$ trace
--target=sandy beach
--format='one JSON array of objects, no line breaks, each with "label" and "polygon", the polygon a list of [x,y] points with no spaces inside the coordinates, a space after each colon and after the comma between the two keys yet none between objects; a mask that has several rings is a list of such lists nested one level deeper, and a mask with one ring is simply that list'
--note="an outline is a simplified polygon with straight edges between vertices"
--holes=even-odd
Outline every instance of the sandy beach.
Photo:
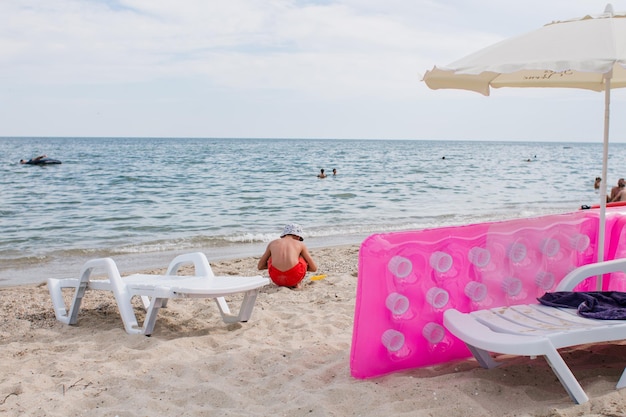
[{"label": "sandy beach", "polygon": [[[326,279],[306,282],[299,291],[268,285],[260,293],[250,322],[224,325],[213,300],[173,300],[161,310],[152,337],[128,335],[124,329],[112,294],[98,291],[87,292],[76,327],[56,322],[46,284],[4,288],[0,290],[1,315],[0,326],[1,354],[0,413],[5,416],[412,416],[626,416],[626,391],[614,388],[625,365],[626,345],[600,344],[569,349],[563,355],[591,399],[587,404],[574,405],[543,358],[504,357],[505,365],[495,370],[484,370],[472,359],[397,373],[364,381],[350,377],[349,359],[357,279],[358,245],[310,250]],[[211,263],[216,275],[258,275],[256,258],[252,257]],[[149,270],[136,272],[164,273],[168,261]]]}]

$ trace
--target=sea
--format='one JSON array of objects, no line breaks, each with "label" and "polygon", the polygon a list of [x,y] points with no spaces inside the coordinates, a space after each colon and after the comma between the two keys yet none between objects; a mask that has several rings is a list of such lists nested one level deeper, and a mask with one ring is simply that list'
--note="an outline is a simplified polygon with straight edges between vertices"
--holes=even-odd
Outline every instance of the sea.
[{"label": "sea", "polygon": [[[570,212],[599,201],[599,192],[593,188],[594,178],[601,175],[602,143],[551,142],[298,139],[5,137],[0,139],[0,286],[40,283],[49,277],[77,277],[83,262],[93,257],[113,257],[122,273],[152,267],[165,267],[176,254],[202,250],[210,260],[260,256],[268,242],[279,236],[285,224],[294,222],[302,225],[309,248],[357,244],[373,233],[430,228]],[[613,186],[619,177],[625,177],[626,143],[610,144],[607,188]],[[43,154],[62,161],[60,165],[36,166],[19,164],[19,160]],[[318,179],[320,169],[324,169],[329,177]]]}]

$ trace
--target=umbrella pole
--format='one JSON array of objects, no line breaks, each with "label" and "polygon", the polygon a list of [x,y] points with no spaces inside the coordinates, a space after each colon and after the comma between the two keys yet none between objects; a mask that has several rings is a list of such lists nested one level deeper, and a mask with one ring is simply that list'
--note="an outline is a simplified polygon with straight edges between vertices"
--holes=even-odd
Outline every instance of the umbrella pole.
[{"label": "umbrella pole", "polygon": [[[598,249],[597,262],[601,262],[604,261],[604,252],[606,228],[606,192],[607,176],[609,131],[610,111],[610,95],[612,72],[612,70],[605,75],[605,104],[604,121],[603,154],[602,179],[605,184],[601,187],[600,200],[600,219],[598,231]],[[602,275],[598,275],[596,282],[596,291],[602,291],[603,287],[603,282]]]}]

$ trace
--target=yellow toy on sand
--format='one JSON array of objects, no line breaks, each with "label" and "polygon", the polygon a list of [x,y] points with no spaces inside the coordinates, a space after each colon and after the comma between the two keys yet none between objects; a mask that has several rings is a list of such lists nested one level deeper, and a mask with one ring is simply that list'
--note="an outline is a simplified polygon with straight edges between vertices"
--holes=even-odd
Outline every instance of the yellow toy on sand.
[{"label": "yellow toy on sand", "polygon": [[328,275],[324,274],[319,275],[311,276],[310,279],[312,281],[316,281],[324,279]]}]

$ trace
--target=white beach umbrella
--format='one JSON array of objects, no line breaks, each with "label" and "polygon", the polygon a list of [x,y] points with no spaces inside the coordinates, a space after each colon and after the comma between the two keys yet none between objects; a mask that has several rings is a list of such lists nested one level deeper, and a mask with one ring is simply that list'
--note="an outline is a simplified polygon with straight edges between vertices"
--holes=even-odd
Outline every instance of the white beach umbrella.
[{"label": "white beach umbrella", "polygon": [[[614,13],[610,3],[602,14],[549,23],[537,30],[497,43],[443,67],[435,67],[424,75],[423,80],[430,89],[461,89],[475,91],[488,96],[491,88],[510,87],[546,87],[577,88],[605,92],[605,110],[602,179],[606,182],[609,130],[610,92],[612,88],[626,87],[626,12]],[[605,214],[606,204],[606,187],[601,187],[600,220],[598,243],[598,261],[604,260]]]}]

